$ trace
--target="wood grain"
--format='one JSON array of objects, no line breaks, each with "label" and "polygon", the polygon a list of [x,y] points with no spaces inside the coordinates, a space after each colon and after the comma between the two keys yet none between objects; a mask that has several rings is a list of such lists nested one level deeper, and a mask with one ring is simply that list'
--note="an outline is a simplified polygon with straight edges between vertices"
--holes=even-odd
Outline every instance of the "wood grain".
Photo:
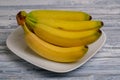
[{"label": "wood grain", "polygon": [[[120,0],[26,0],[0,0],[0,80],[120,80],[120,36],[119,38],[120,32]],[[104,27],[102,28],[106,34],[107,38],[106,42],[100,51],[91,59],[85,64],[81,67],[71,72],[62,74],[53,73],[37,67],[25,61],[17,56],[7,48],[6,44],[6,40],[9,35],[13,31],[18,27],[15,16],[19,11],[24,10],[28,12],[35,9],[50,9],[69,10],[73,10],[84,11],[88,13],[92,16],[94,20],[102,20],[104,23]]]}]

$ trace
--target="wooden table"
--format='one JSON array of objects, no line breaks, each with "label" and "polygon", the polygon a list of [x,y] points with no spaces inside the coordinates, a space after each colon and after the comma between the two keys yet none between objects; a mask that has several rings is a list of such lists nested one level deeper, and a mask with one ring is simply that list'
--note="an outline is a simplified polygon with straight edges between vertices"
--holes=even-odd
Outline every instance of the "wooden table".
[{"label": "wooden table", "polygon": [[[0,0],[0,80],[120,80],[120,32],[120,0]],[[102,28],[106,34],[107,36],[107,40],[106,42],[100,51],[85,64],[77,69],[71,72],[67,73],[59,74],[47,71],[43,69],[37,67],[29,63],[22,59],[17,56],[7,48],[6,44],[6,40],[9,35],[13,31],[18,27],[16,21],[15,15],[21,10],[23,10],[30,11],[35,9],[56,9],[73,10],[84,11],[92,15],[93,19],[96,20],[102,20],[104,23],[104,27]]]}]

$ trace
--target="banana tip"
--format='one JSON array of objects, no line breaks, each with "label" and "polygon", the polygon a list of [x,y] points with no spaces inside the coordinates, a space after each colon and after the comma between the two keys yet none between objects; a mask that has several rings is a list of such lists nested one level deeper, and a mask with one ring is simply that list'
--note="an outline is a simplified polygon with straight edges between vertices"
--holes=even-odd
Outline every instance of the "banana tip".
[{"label": "banana tip", "polygon": [[104,26],[104,24],[101,20],[101,25]]},{"label": "banana tip", "polygon": [[89,20],[93,19],[92,18],[92,16],[89,16]]},{"label": "banana tip", "polygon": [[86,46],[85,44],[85,48],[88,48],[87,44]]}]

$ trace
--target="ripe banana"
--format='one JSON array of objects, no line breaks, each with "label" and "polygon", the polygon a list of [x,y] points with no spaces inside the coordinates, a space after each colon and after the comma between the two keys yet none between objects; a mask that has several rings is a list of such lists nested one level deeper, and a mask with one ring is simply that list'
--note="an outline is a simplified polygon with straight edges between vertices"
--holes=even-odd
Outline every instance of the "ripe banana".
[{"label": "ripe banana", "polygon": [[[99,38],[101,34],[101,32],[97,29],[88,30],[84,31],[74,31],[76,32],[70,31],[66,31],[50,27],[50,26],[42,24],[36,24],[29,21],[28,23],[30,24],[28,26],[32,28],[33,32],[39,37],[44,40],[55,45],[67,47],[76,46],[87,45],[93,42]],[[32,26],[29,26],[30,25]]]},{"label": "ripe banana", "polygon": [[92,17],[88,14],[84,12],[78,11],[71,11],[57,10],[34,10],[27,14],[27,17],[34,18],[35,22],[36,21],[40,19],[55,19],[68,20],[90,20]]},{"label": "ripe banana", "polygon": [[73,62],[77,61],[83,57],[88,50],[88,47],[84,45],[85,46],[72,47],[68,47],[68,48],[56,46],[52,44],[46,42],[38,37],[33,33],[29,30],[24,22],[25,21],[20,21],[20,19],[18,19],[19,25],[20,23],[23,29],[24,29],[25,35],[25,39],[28,46],[39,55],[47,59],[58,62]]},{"label": "ripe banana", "polygon": [[82,58],[87,51],[88,51],[88,47],[85,46],[88,45],[96,41],[101,35],[102,34],[100,29],[103,25],[103,23],[102,21],[98,21],[90,20],[92,17],[88,14],[84,12],[71,11],[45,10],[34,10],[27,14],[25,11],[20,11],[17,15],[17,21],[19,25],[21,25],[24,30],[25,34],[25,39],[28,46],[34,51],[41,56],[47,59],[59,62],[73,62],[77,61]]},{"label": "ripe banana", "polygon": [[37,24],[39,23],[51,26],[51,27],[61,29],[63,30],[76,31],[88,30],[96,28],[98,29],[102,27],[103,26],[103,22],[101,21],[97,21],[93,20],[89,21],[71,21],[65,20],[51,19],[39,19],[35,21],[32,19],[34,18],[26,17],[26,24],[29,24],[29,21],[31,21]]},{"label": "ripe banana", "polygon": [[[27,25],[29,25],[29,21],[32,21],[33,23],[42,23],[42,24],[45,24],[55,28],[63,29],[63,30],[70,30],[70,31],[89,30],[91,29],[97,28],[98,30],[100,28],[103,26],[103,22],[102,21],[91,21],[89,20],[89,21],[88,20],[84,20],[84,19],[83,20],[76,20],[76,18],[73,18],[73,20],[68,19],[69,18],[71,17],[69,15],[67,19],[58,19],[61,18],[60,16],[55,16],[59,14],[56,14],[56,13],[59,13],[60,12],[61,13],[60,15],[67,13],[66,14],[71,14],[71,16],[73,16],[73,14],[71,14],[71,12],[74,13],[74,16],[76,13],[81,13],[81,14],[85,12],[77,12],[75,11],[73,12],[73,11],[57,11],[57,10],[35,10],[35,11],[31,11],[30,13],[27,14],[25,11],[21,11],[21,14],[26,17],[25,19],[27,20],[25,21]],[[39,13],[45,13],[48,12],[48,14],[46,14],[46,16],[41,16],[42,14]],[[54,15],[55,18],[52,17],[52,16],[48,16],[49,14]],[[34,14],[34,16],[37,16],[37,17],[34,17],[30,15]],[[64,17],[63,15],[62,18],[64,18],[67,17],[67,16]],[[80,15],[78,16],[79,17],[79,16],[81,17]],[[55,13],[56,15],[54,15]],[[40,15],[41,17],[39,17]],[[81,18],[80,19],[81,19]]]}]

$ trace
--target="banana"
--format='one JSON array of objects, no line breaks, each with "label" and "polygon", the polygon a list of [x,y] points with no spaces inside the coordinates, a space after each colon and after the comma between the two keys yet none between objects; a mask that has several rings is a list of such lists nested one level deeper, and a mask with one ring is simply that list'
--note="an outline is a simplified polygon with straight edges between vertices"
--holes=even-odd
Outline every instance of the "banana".
[{"label": "banana", "polygon": [[17,20],[18,22],[22,27],[25,33],[24,36],[25,36],[25,40],[29,48],[30,48],[35,52],[42,57],[46,58],[46,59],[58,62],[73,62],[77,61],[83,57],[86,53],[88,51],[88,47],[84,45],[85,46],[71,47],[62,47],[56,46],[52,44],[48,43],[41,39],[29,30],[26,25],[24,21],[23,22],[21,18],[21,21],[17,15]]},{"label": "banana", "polygon": [[[95,41],[100,37],[101,33],[98,29],[89,30],[83,31],[74,31],[76,32],[70,31],[66,31],[54,28],[51,27],[43,24],[36,24],[29,21],[29,25],[27,26],[31,27],[31,28],[36,35],[42,39],[46,41],[55,45],[66,47],[76,46],[87,45]],[[32,26],[29,26],[30,25]]]},{"label": "banana", "polygon": [[36,21],[40,19],[55,19],[68,20],[90,20],[92,17],[88,14],[84,12],[80,11],[71,11],[57,10],[34,10],[30,12],[27,14],[27,17],[34,18],[34,21]]},{"label": "banana", "polygon": [[73,47],[78,46],[88,45],[94,42],[98,39],[99,39],[99,38],[101,35],[101,31],[99,31],[89,36],[79,39],[76,39],[72,38],[74,39],[63,38],[57,37],[48,33],[43,34],[45,33],[42,34],[42,35],[36,32],[37,36],[38,36],[42,39],[52,44],[59,46],[66,47],[68,47],[75,46]]},{"label": "banana", "polygon": [[50,60],[58,62],[74,62],[79,60],[87,53],[88,49],[87,45],[88,45],[96,41],[101,35],[102,34],[100,29],[103,25],[103,23],[102,21],[98,21],[90,20],[92,17],[88,14],[84,12],[73,11],[53,10],[35,10],[28,13],[27,13],[24,11],[20,11],[16,16],[18,24],[21,25],[24,31],[25,40],[29,48],[30,48],[36,53],[42,57],[47,59]]},{"label": "banana", "polygon": [[[48,16],[48,15],[47,13],[45,17],[42,18],[41,16],[41,18],[39,17],[40,14],[38,13],[50,12],[51,14],[54,13],[55,15],[55,12],[59,13],[59,12],[63,13],[67,13],[70,14],[71,12],[76,13],[80,13],[82,12],[78,12],[74,11],[75,12],[71,11],[64,11],[50,10],[34,10],[36,11],[31,11],[31,12],[27,14],[25,11],[21,11],[21,14],[27,18],[25,18],[26,20],[26,24],[29,24],[29,21],[31,21],[35,23],[40,23],[48,25],[52,27],[61,29],[66,30],[74,31],[85,30],[90,30],[91,29],[98,28],[98,29],[102,27],[103,26],[103,22],[101,21],[92,21],[88,20],[90,21],[82,20],[83,21],[79,20],[67,20],[69,19],[63,20],[59,19],[59,17],[54,19],[54,17],[53,19],[50,15],[49,17],[51,17],[46,19],[46,16]],[[38,17],[35,18],[30,15],[33,13],[34,13],[34,16],[38,15]],[[73,15],[72,13],[71,15]]]},{"label": "banana", "polygon": [[101,21],[97,21],[93,20],[89,21],[71,21],[65,20],[51,19],[39,19],[35,21],[32,19],[34,18],[26,17],[26,23],[30,23],[28,22],[31,21],[37,24],[39,23],[51,26],[51,27],[61,29],[63,30],[76,31],[88,30],[96,28],[98,29],[102,27],[103,26],[103,22]]}]

